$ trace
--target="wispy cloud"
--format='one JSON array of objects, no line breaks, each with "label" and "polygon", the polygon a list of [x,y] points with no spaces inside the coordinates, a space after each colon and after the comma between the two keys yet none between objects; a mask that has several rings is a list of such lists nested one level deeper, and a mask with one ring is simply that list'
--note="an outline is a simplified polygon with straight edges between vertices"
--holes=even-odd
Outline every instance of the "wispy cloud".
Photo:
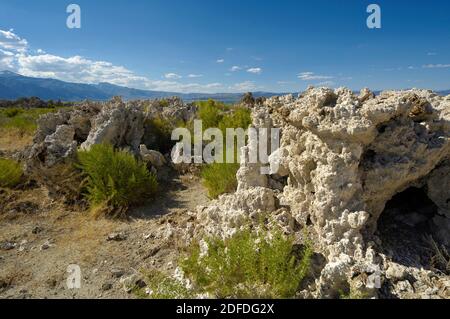
[{"label": "wispy cloud", "polygon": [[256,67],[252,68],[247,69],[247,72],[250,73],[257,74],[261,74],[262,72],[262,68]]},{"label": "wispy cloud", "polygon": [[216,63],[224,63],[225,60],[222,58],[218,59],[217,58]]},{"label": "wispy cloud", "polygon": [[318,75],[313,72],[301,72],[297,77],[302,80],[304,81],[319,80],[327,80],[332,79],[335,77],[324,75]]},{"label": "wispy cloud", "polygon": [[429,68],[427,69],[438,68],[450,68],[450,64],[426,64],[428,65],[423,65],[423,68]]},{"label": "wispy cloud", "polygon": [[236,72],[242,69],[241,67],[237,66],[232,66],[230,69],[231,72]]},{"label": "wispy cloud", "polygon": [[183,77],[175,73],[168,73],[163,76],[167,79],[180,79]]},{"label": "wispy cloud", "polygon": [[435,52],[429,52],[428,51],[427,56],[435,56],[438,54]]},{"label": "wispy cloud", "polygon": [[13,32],[15,30],[11,29],[8,31],[0,30],[0,47],[4,48],[6,50],[14,51],[20,53],[21,53],[25,52],[28,48],[28,43],[26,39],[21,38]]},{"label": "wispy cloud", "polygon": [[201,74],[188,74],[188,76],[186,77],[191,78],[199,78],[204,76]]}]

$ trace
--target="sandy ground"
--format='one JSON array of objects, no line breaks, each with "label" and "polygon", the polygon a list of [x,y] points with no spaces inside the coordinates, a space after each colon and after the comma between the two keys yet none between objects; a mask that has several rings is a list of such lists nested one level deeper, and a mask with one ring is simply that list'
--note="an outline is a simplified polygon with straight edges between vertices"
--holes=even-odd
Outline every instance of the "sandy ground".
[{"label": "sandy ground", "polygon": [[[122,281],[134,273],[139,273],[148,269],[173,270],[184,243],[172,235],[164,239],[164,234],[173,227],[185,227],[191,218],[187,212],[197,206],[208,202],[206,191],[197,177],[188,175],[175,178],[160,189],[159,195],[144,206],[132,210],[127,220],[94,219],[85,211],[73,211],[49,198],[45,189],[36,187],[22,191],[0,191],[0,298],[134,298],[134,294],[125,292]],[[79,265],[81,272],[81,289],[67,289],[68,265]],[[119,240],[107,240],[113,234],[121,234]]]}]

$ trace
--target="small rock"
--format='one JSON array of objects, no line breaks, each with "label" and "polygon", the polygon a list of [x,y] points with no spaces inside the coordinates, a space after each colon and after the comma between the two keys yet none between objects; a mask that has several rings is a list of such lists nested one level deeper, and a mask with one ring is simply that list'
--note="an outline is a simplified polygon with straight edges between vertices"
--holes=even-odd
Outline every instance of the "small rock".
[{"label": "small rock", "polygon": [[121,278],[119,282],[123,284],[123,290],[124,288],[125,292],[129,293],[136,287],[141,288],[146,287],[146,284],[141,278],[138,274],[132,274],[132,275],[125,277]]},{"label": "small rock", "polygon": [[41,251],[49,249],[49,248],[54,245],[51,244],[51,240],[49,239],[45,241],[40,247],[40,249]]},{"label": "small rock", "polygon": [[111,272],[113,276],[113,277],[118,278],[122,277],[125,273],[125,271],[123,269],[115,268],[111,270]]},{"label": "small rock", "polygon": [[386,276],[388,279],[399,280],[403,279],[404,278],[406,274],[405,272],[405,268],[399,265],[394,263],[390,263],[389,267],[386,271]]},{"label": "small rock", "polygon": [[101,289],[102,291],[106,291],[111,290],[113,286],[110,282],[105,282],[107,283],[103,283]]},{"label": "small rock", "polygon": [[143,288],[147,286],[147,285],[142,279],[138,279],[135,283],[135,285],[139,288]]},{"label": "small rock", "polygon": [[38,226],[37,226],[33,228],[32,232],[33,234],[37,234],[41,233],[44,229],[42,227]]},{"label": "small rock", "polygon": [[127,239],[127,235],[122,232],[118,232],[120,233],[112,233],[108,235],[107,240],[108,241],[123,241]]},{"label": "small rock", "polygon": [[4,242],[0,245],[0,249],[6,251],[11,250],[15,248],[17,244],[13,242],[7,241],[5,242]]}]

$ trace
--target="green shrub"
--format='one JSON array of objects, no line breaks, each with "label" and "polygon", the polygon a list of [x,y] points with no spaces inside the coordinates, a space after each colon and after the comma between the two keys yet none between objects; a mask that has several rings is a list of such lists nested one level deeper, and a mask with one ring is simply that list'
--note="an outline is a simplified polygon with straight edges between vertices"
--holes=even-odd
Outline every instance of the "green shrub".
[{"label": "green shrub", "polygon": [[[204,184],[208,191],[210,197],[215,198],[224,193],[230,193],[236,190],[237,184],[236,174],[240,165],[237,160],[238,158],[237,141],[235,141],[235,156],[236,162],[234,163],[222,163],[213,163],[205,166],[202,170],[202,176]],[[242,108],[236,108],[233,112],[224,116],[221,120],[218,125],[223,134],[224,140],[224,149],[221,153],[225,154],[226,140],[225,142],[227,128],[243,128],[245,131],[251,123],[250,109]]]},{"label": "green shrub", "polygon": [[231,193],[235,191],[237,186],[236,174],[239,168],[240,164],[238,163],[213,163],[205,166],[202,170],[201,174],[203,181],[203,183],[208,190],[209,197],[216,198],[220,195],[226,193]]},{"label": "green shrub", "polygon": [[229,239],[212,238],[207,240],[208,252],[205,256],[200,253],[201,249],[199,245],[192,246],[189,256],[180,262],[181,267],[186,277],[192,281],[199,293],[208,293],[218,298],[290,298],[295,296],[302,281],[308,273],[312,251],[308,243],[300,252],[295,251],[292,238],[283,236],[279,230],[270,232],[266,231],[252,232],[248,229],[237,233]]},{"label": "green shrub", "polygon": [[24,112],[23,111],[22,109],[16,108],[9,108],[11,109],[6,109],[4,112],[6,116],[6,117],[10,118],[14,117],[20,113]]},{"label": "green shrub", "polygon": [[121,209],[125,209],[131,205],[137,204],[145,200],[145,197],[151,195],[156,191],[157,185],[156,177],[149,172],[145,164],[136,160],[134,156],[125,151],[116,150],[110,145],[104,143],[99,145],[93,145],[89,151],[78,151],[79,166],[86,178],[86,195],[91,205],[102,205],[106,204],[110,207]]},{"label": "green shrub", "polygon": [[0,158],[0,187],[13,187],[19,184],[23,175],[23,171],[21,165],[15,161],[7,159]]},{"label": "green shrub", "polygon": [[22,135],[29,134],[33,134],[37,127],[36,120],[42,115],[50,112],[54,112],[57,110],[54,108],[32,108],[28,109],[22,108],[10,108],[6,109],[0,109],[0,127],[9,130],[9,131],[14,130],[18,131]]},{"label": "green shrub", "polygon": [[223,116],[221,111],[219,107],[218,108],[215,101],[210,99],[210,100],[202,102],[199,102],[199,106],[198,115],[199,119],[202,120],[203,130],[205,130],[209,128],[213,128],[218,127],[219,124]]},{"label": "green shrub", "polygon": [[219,127],[225,136],[226,132],[226,128],[242,128],[245,130],[248,128],[252,121],[251,120],[251,112],[250,110],[246,108],[238,107],[231,113],[224,116],[220,122]]}]

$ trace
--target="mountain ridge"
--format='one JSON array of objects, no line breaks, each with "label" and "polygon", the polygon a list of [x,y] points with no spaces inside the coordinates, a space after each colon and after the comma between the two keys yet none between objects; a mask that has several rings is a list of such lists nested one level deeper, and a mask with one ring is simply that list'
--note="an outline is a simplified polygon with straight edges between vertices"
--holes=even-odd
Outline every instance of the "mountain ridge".
[{"label": "mountain ridge", "polygon": [[[0,99],[15,99],[34,96],[44,100],[78,101],[87,99],[103,101],[110,99],[114,96],[122,96],[125,100],[138,99],[147,99],[164,98],[173,96],[177,96],[187,101],[202,100],[211,98],[225,102],[235,102],[241,99],[244,93],[185,93],[145,90],[125,87],[105,82],[94,84],[88,84],[68,82],[50,78],[38,78],[25,76],[9,71],[0,71]],[[259,92],[255,92],[255,97],[266,96],[282,95],[282,93]]]},{"label": "mountain ridge", "polygon": [[[115,96],[122,96],[125,100],[140,99],[148,99],[165,98],[173,96],[179,97],[186,101],[214,99],[224,102],[231,103],[239,101],[242,97],[244,93],[185,93],[149,90],[130,88],[113,84],[107,82],[103,82],[96,84],[74,83],[50,78],[40,78],[24,76],[10,71],[0,71],[0,99],[12,100],[24,97],[38,97],[43,100],[53,100],[74,101],[87,100],[85,99],[100,101],[108,100]],[[258,91],[252,93],[256,97],[263,97],[278,96],[290,93],[276,93],[270,92]],[[436,91],[442,95],[450,95],[450,90]]]}]

